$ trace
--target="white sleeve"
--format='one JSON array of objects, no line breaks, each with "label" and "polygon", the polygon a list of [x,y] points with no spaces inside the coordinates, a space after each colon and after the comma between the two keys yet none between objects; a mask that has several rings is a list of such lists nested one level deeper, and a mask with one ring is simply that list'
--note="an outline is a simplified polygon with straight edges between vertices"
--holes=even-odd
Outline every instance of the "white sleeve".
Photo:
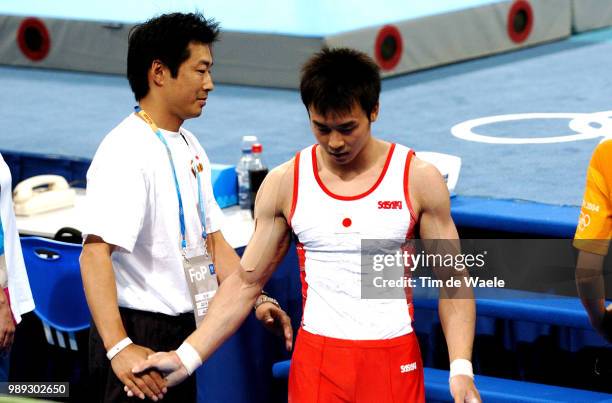
[{"label": "white sleeve", "polygon": [[17,323],[20,323],[22,314],[32,311],[35,306],[23,257],[16,219],[13,208],[11,185],[11,175],[8,167],[0,154],[0,185],[3,187],[0,190],[0,217],[2,232],[0,241],[3,245],[3,250],[6,266],[6,272],[8,279],[8,288],[10,296],[10,306],[14,317]]},{"label": "white sleeve", "polygon": [[138,161],[135,149],[111,140],[102,142],[87,173],[87,186],[83,222],[83,234],[84,240],[87,235],[98,235],[107,243],[118,246],[131,253],[133,249],[143,224],[147,203],[147,183],[145,177],[144,169]]},{"label": "white sleeve", "polygon": [[206,206],[206,229],[207,233],[212,233],[221,230],[223,222],[224,216],[214,196],[214,194],[211,179],[211,166],[208,158],[204,150],[200,148],[203,161],[202,160],[203,168],[203,174],[201,178],[203,182],[203,189]]}]

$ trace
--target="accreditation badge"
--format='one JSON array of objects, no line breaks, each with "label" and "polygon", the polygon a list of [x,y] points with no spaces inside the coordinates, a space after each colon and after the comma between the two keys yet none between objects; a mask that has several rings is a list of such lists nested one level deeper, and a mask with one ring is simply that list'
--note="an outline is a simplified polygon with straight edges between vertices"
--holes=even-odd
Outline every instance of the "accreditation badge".
[{"label": "accreditation badge", "polygon": [[183,259],[183,265],[194,309],[194,313],[197,327],[200,324],[207,312],[210,304],[218,288],[217,276],[213,262],[209,254],[202,255]]}]

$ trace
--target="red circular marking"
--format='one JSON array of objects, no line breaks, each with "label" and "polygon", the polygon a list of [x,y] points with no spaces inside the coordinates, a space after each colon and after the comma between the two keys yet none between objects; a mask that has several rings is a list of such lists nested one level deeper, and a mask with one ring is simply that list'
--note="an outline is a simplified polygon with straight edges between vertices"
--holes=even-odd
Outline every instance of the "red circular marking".
[{"label": "red circular marking", "polygon": [[[376,61],[383,70],[392,70],[397,66],[401,58],[403,51],[403,42],[401,34],[398,28],[393,25],[385,25],[380,30],[377,35],[374,52]],[[391,38],[395,40],[396,48],[391,58],[387,59],[383,58],[382,47],[386,38]]]},{"label": "red circular marking", "polygon": [[342,221],[342,225],[345,227],[350,227],[352,224],[352,220],[350,218],[346,218]]},{"label": "red circular marking", "polygon": [[[534,22],[534,15],[532,7],[527,0],[517,0],[512,5],[508,15],[507,26],[508,34],[511,40],[516,43],[521,43],[525,41],[529,36],[533,28]],[[517,14],[521,11],[525,13],[527,17],[527,21],[525,29],[521,32],[515,31],[514,26],[514,20]]]},{"label": "red circular marking", "polygon": [[[44,23],[38,18],[31,17],[23,20],[18,29],[17,34],[17,42],[20,49],[27,58],[33,61],[41,61],[48,55],[51,44],[49,33]],[[39,49],[31,49],[26,40],[26,30],[37,30],[41,39],[41,43]]]}]

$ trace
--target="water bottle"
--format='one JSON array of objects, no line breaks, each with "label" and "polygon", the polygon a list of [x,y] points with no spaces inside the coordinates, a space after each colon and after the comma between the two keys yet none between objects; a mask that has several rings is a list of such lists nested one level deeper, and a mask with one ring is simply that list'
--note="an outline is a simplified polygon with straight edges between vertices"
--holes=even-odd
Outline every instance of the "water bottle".
[{"label": "water bottle", "polygon": [[260,186],[266,176],[268,172],[268,169],[264,163],[261,156],[263,149],[262,145],[260,143],[256,143],[252,145],[252,159],[249,166],[248,170],[248,174],[250,186],[251,198],[250,196],[251,206],[251,211],[254,215],[254,205],[256,196]]},{"label": "water bottle", "polygon": [[238,180],[238,195],[239,205],[241,209],[251,209],[251,194],[248,171],[250,165],[252,160],[252,145],[257,142],[257,137],[247,135],[242,138],[241,150],[242,154],[240,159],[236,167],[236,171]]},{"label": "water bottle", "polygon": [[239,205],[241,209],[251,209],[251,194],[248,170],[252,160],[252,145],[257,142],[257,136],[243,136],[241,149],[242,153],[241,157],[236,167],[236,172],[238,180],[238,195]]}]

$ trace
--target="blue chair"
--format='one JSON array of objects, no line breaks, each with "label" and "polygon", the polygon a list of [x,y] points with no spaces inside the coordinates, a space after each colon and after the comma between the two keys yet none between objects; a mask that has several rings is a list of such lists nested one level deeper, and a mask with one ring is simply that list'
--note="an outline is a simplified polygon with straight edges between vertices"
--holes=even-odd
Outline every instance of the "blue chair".
[{"label": "blue chair", "polygon": [[89,328],[91,318],[85,297],[80,273],[79,258],[82,249],[81,245],[67,243],[36,237],[21,238],[22,249],[31,289],[36,307],[34,312],[42,320],[48,344],[55,345],[51,329],[55,330],[57,343],[61,348],[66,348],[66,342],[63,332],[67,333],[70,350],[78,350],[74,333]]}]

